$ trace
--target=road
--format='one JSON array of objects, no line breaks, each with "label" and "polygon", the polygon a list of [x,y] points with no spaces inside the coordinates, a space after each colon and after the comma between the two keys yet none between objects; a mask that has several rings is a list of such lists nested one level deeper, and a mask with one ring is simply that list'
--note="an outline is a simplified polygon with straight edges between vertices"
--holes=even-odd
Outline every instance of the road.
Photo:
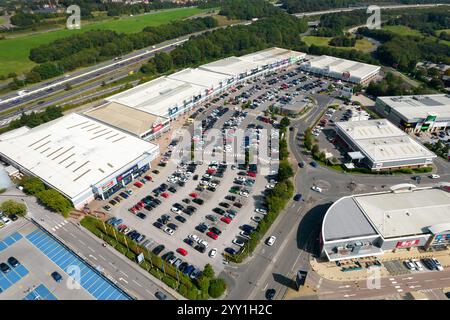
[{"label": "road", "polygon": [[152,276],[112,248],[102,246],[102,241],[80,226],[68,221],[61,216],[46,210],[38,204],[36,199],[25,195],[15,189],[11,189],[0,196],[0,198],[7,197],[12,199],[17,198],[17,202],[23,199],[27,206],[29,212],[28,217],[34,220],[90,264],[133,297],[139,300],[155,300],[155,292],[160,291],[165,293],[169,299],[185,299],[161,282],[156,279]]},{"label": "road", "polygon": [[[308,270],[310,257],[318,254],[319,235],[322,219],[329,205],[337,199],[350,193],[359,193],[383,191],[386,186],[413,181],[409,175],[360,175],[356,176],[320,166],[316,168],[307,165],[295,174],[295,185],[297,192],[302,194],[303,201],[289,203],[286,210],[280,214],[277,220],[267,233],[267,237],[274,234],[278,240],[272,248],[262,243],[244,264],[227,266],[220,276],[224,277],[230,285],[226,299],[264,299],[266,290],[270,288],[276,289],[275,299],[283,299],[288,287],[294,287],[293,280],[298,269]],[[330,98],[320,95],[315,95],[318,105],[312,109],[300,119],[295,121],[291,124],[296,130],[289,132],[289,144],[292,156],[296,162],[304,161],[308,164],[312,159],[299,146],[299,139],[306,128],[314,124],[328,104],[334,103]],[[355,287],[347,288],[338,288],[349,284],[321,279],[318,275],[315,279],[311,271],[312,283],[321,283],[319,298],[329,299],[344,298],[365,298],[379,296],[392,291],[383,287],[384,291],[368,291],[364,289],[355,293]],[[429,180],[425,176],[422,180],[422,185],[443,181],[450,181],[450,164],[438,158],[435,163],[435,171],[441,175],[440,180]],[[321,185],[323,193],[316,193],[310,189],[313,184]],[[432,281],[421,284],[425,289],[433,287]],[[435,275],[441,280],[448,276],[442,272]],[[404,287],[404,292],[413,291],[414,288]],[[417,274],[419,278],[424,276]],[[366,287],[360,284],[360,288]],[[441,283],[437,280],[435,284]]]}]

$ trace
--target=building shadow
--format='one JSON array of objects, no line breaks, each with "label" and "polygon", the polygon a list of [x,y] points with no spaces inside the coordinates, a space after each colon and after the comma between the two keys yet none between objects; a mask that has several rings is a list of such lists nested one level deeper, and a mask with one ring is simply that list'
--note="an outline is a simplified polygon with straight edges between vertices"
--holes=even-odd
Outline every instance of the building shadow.
[{"label": "building shadow", "polygon": [[332,203],[330,201],[329,203],[321,204],[314,207],[309,210],[304,216],[301,220],[297,230],[297,248],[305,251],[312,254],[319,254],[320,247],[319,238],[320,230],[321,232],[322,222],[326,212]]},{"label": "building shadow", "polygon": [[296,284],[294,280],[289,278],[284,275],[276,273],[272,273],[274,281],[284,286],[292,289],[297,290],[297,288]]}]

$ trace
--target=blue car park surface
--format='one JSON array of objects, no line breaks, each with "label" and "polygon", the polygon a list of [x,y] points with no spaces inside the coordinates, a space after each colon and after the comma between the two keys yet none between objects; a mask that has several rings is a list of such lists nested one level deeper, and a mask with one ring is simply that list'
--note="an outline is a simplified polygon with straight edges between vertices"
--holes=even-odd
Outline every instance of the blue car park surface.
[{"label": "blue car park surface", "polygon": [[[70,266],[75,266],[79,267],[80,273],[80,286],[98,300],[129,300],[133,299],[117,287],[68,249],[44,231],[37,229],[27,235],[26,238],[30,242],[61,269],[65,271]],[[12,270],[12,271],[16,271],[20,266]],[[64,273],[61,277],[66,278]],[[9,272],[7,276],[13,272]]]},{"label": "blue car park surface", "polygon": [[57,300],[57,298],[42,284],[35,289],[24,297],[23,300]]},{"label": "blue car park surface", "polygon": [[5,249],[21,239],[22,239],[22,235],[20,233],[16,232],[14,233],[0,241],[0,251],[6,250]]}]

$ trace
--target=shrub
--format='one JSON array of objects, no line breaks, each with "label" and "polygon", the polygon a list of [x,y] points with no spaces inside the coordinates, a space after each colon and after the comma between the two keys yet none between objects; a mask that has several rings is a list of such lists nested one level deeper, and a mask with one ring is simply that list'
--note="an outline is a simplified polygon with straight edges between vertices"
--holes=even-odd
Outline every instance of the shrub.
[{"label": "shrub", "polygon": [[211,297],[214,298],[218,298],[221,296],[222,296],[226,289],[226,284],[224,280],[220,278],[216,279],[214,279],[210,281],[210,284],[208,292]]},{"label": "shrub", "polygon": [[20,203],[13,200],[6,200],[0,205],[0,209],[4,212],[9,216],[14,214],[18,216],[25,216],[27,212],[27,208],[25,204],[24,203]]}]

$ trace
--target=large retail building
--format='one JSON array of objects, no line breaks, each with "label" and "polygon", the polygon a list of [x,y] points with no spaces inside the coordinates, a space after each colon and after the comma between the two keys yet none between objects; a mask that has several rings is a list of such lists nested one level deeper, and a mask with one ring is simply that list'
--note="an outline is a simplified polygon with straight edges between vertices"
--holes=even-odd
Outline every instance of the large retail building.
[{"label": "large retail building", "polygon": [[450,189],[449,184],[426,188],[418,188],[412,184],[392,186],[390,191],[349,196],[341,198],[332,204],[327,211],[323,221],[320,238],[322,256],[331,261],[335,261],[363,257],[380,255],[385,252],[402,250],[417,247],[425,249],[437,249],[444,248],[450,244]]},{"label": "large retail building", "polygon": [[31,129],[24,127],[0,136],[0,159],[10,164],[25,174],[38,177],[48,186],[57,190],[71,201],[75,208],[80,209],[96,197],[107,198],[116,191],[150,168],[150,163],[159,153],[159,147],[155,145],[82,115],[74,113]]},{"label": "large retail building", "polygon": [[405,168],[413,168],[426,167],[431,165],[436,155],[386,119],[373,119],[371,120],[337,122],[335,125],[336,133],[343,140],[350,150],[347,154],[352,162],[361,162],[370,169],[375,171],[400,169]]},{"label": "large retail building", "polygon": [[377,112],[385,117],[404,130],[410,132],[431,131],[446,130],[450,125],[450,95],[446,94],[434,94],[431,95],[397,96],[378,97],[375,106]]}]

